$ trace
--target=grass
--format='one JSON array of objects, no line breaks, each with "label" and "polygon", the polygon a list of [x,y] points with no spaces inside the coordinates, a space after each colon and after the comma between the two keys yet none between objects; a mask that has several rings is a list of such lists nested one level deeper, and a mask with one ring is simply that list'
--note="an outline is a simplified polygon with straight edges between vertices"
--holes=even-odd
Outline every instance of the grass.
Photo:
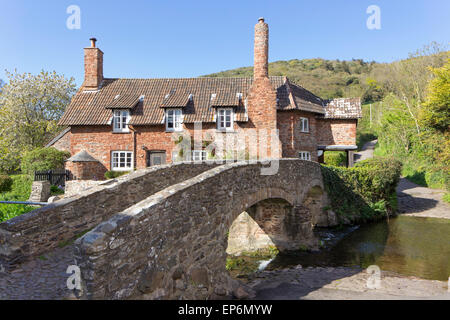
[{"label": "grass", "polygon": [[[0,194],[0,201],[28,201],[31,191],[32,179],[27,175],[12,175],[11,177],[13,180],[12,191]],[[31,206],[15,204],[0,204],[0,222],[8,220],[20,215],[36,209],[35,207]]]},{"label": "grass", "polygon": [[443,197],[443,200],[448,203],[450,204],[450,193],[446,193]]}]

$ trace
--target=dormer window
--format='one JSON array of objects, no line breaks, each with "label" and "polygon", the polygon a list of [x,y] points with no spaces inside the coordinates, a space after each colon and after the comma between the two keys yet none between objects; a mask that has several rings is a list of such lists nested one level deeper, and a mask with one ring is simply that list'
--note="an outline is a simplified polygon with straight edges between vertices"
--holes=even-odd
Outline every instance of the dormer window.
[{"label": "dormer window", "polygon": [[302,118],[304,117],[300,118],[300,131],[306,133],[310,132],[309,131],[309,119],[307,118]]},{"label": "dormer window", "polygon": [[113,132],[123,133],[125,132],[129,132],[128,124],[130,116],[128,110],[114,110],[113,113],[113,117],[112,121],[113,127]]},{"label": "dormer window", "polygon": [[218,108],[217,111],[217,129],[223,131],[232,131],[233,129],[233,117],[234,117],[232,108]]},{"label": "dormer window", "polygon": [[166,109],[165,113],[166,113],[165,117],[166,121],[165,120],[166,126],[166,131],[182,131],[182,110],[180,109]]}]

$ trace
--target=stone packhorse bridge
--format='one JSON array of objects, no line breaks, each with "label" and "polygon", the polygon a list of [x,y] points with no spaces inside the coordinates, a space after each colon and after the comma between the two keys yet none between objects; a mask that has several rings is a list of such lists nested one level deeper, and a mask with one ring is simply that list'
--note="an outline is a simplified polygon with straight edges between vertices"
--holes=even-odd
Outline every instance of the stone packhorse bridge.
[{"label": "stone packhorse bridge", "polygon": [[150,299],[210,299],[230,296],[239,284],[231,278],[225,268],[228,231],[236,217],[245,210],[250,214],[281,251],[317,246],[312,232],[313,224],[320,219],[327,200],[324,193],[320,165],[316,163],[294,159],[281,159],[277,175],[261,175],[262,164],[232,163],[213,168],[187,180],[164,189],[115,215],[76,241],[75,246],[76,261],[82,272],[84,297],[92,299],[125,299],[129,298]]},{"label": "stone packhorse bridge", "polygon": [[240,162],[221,165],[213,163],[186,163],[161,166],[137,171],[116,179],[106,181],[79,194],[33,211],[0,224],[0,263],[8,269],[13,269],[25,261],[32,259],[76,238],[74,249],[75,260],[81,271],[83,297],[90,299],[200,299],[229,297],[240,284],[231,278],[225,268],[227,245],[231,251],[252,249],[246,241],[247,234],[228,235],[233,222],[242,223],[237,217],[243,212],[280,251],[316,247],[317,243],[312,232],[313,226],[332,224],[333,214],[324,210],[328,202],[323,186],[320,164],[296,159],[280,159],[278,172],[273,175],[261,175],[261,169],[268,167],[260,163],[251,164]]}]

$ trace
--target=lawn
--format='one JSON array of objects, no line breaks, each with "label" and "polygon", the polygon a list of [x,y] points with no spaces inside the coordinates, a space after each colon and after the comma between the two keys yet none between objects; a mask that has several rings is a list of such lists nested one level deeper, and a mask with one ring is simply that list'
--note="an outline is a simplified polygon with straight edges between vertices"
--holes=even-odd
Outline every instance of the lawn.
[{"label": "lawn", "polygon": [[[12,175],[11,177],[13,180],[12,191],[0,194],[0,201],[28,201],[31,191],[32,179],[27,175]],[[25,205],[0,204],[0,222],[2,222],[20,215],[33,210],[37,208]]]}]

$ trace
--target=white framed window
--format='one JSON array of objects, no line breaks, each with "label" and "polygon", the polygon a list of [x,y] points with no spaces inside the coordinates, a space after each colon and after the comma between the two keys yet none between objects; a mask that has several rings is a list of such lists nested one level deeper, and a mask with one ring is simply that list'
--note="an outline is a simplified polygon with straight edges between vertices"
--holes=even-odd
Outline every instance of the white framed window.
[{"label": "white framed window", "polygon": [[193,150],[192,153],[192,160],[195,161],[206,161],[207,155],[206,150]]},{"label": "white framed window", "polygon": [[114,110],[113,113],[113,117],[112,121],[113,127],[113,132],[129,132],[128,124],[130,116],[128,110]]},{"label": "white framed window", "polygon": [[182,129],[182,120],[183,122],[182,115],[182,110],[180,109],[167,109],[166,112],[165,117],[166,121],[166,131],[181,131]]},{"label": "white framed window", "polygon": [[311,159],[311,153],[307,151],[300,151],[299,154],[299,158],[302,160],[306,160],[310,161]]},{"label": "white framed window", "polygon": [[218,130],[222,130],[229,131],[233,130],[233,117],[234,117],[232,108],[219,108],[217,111],[217,126]]},{"label": "white framed window", "polygon": [[116,171],[129,171],[133,169],[133,152],[125,151],[112,151],[111,156],[111,170]]},{"label": "white framed window", "polygon": [[307,118],[302,117],[301,119],[300,117],[300,128],[301,132],[309,132],[309,119]]}]

